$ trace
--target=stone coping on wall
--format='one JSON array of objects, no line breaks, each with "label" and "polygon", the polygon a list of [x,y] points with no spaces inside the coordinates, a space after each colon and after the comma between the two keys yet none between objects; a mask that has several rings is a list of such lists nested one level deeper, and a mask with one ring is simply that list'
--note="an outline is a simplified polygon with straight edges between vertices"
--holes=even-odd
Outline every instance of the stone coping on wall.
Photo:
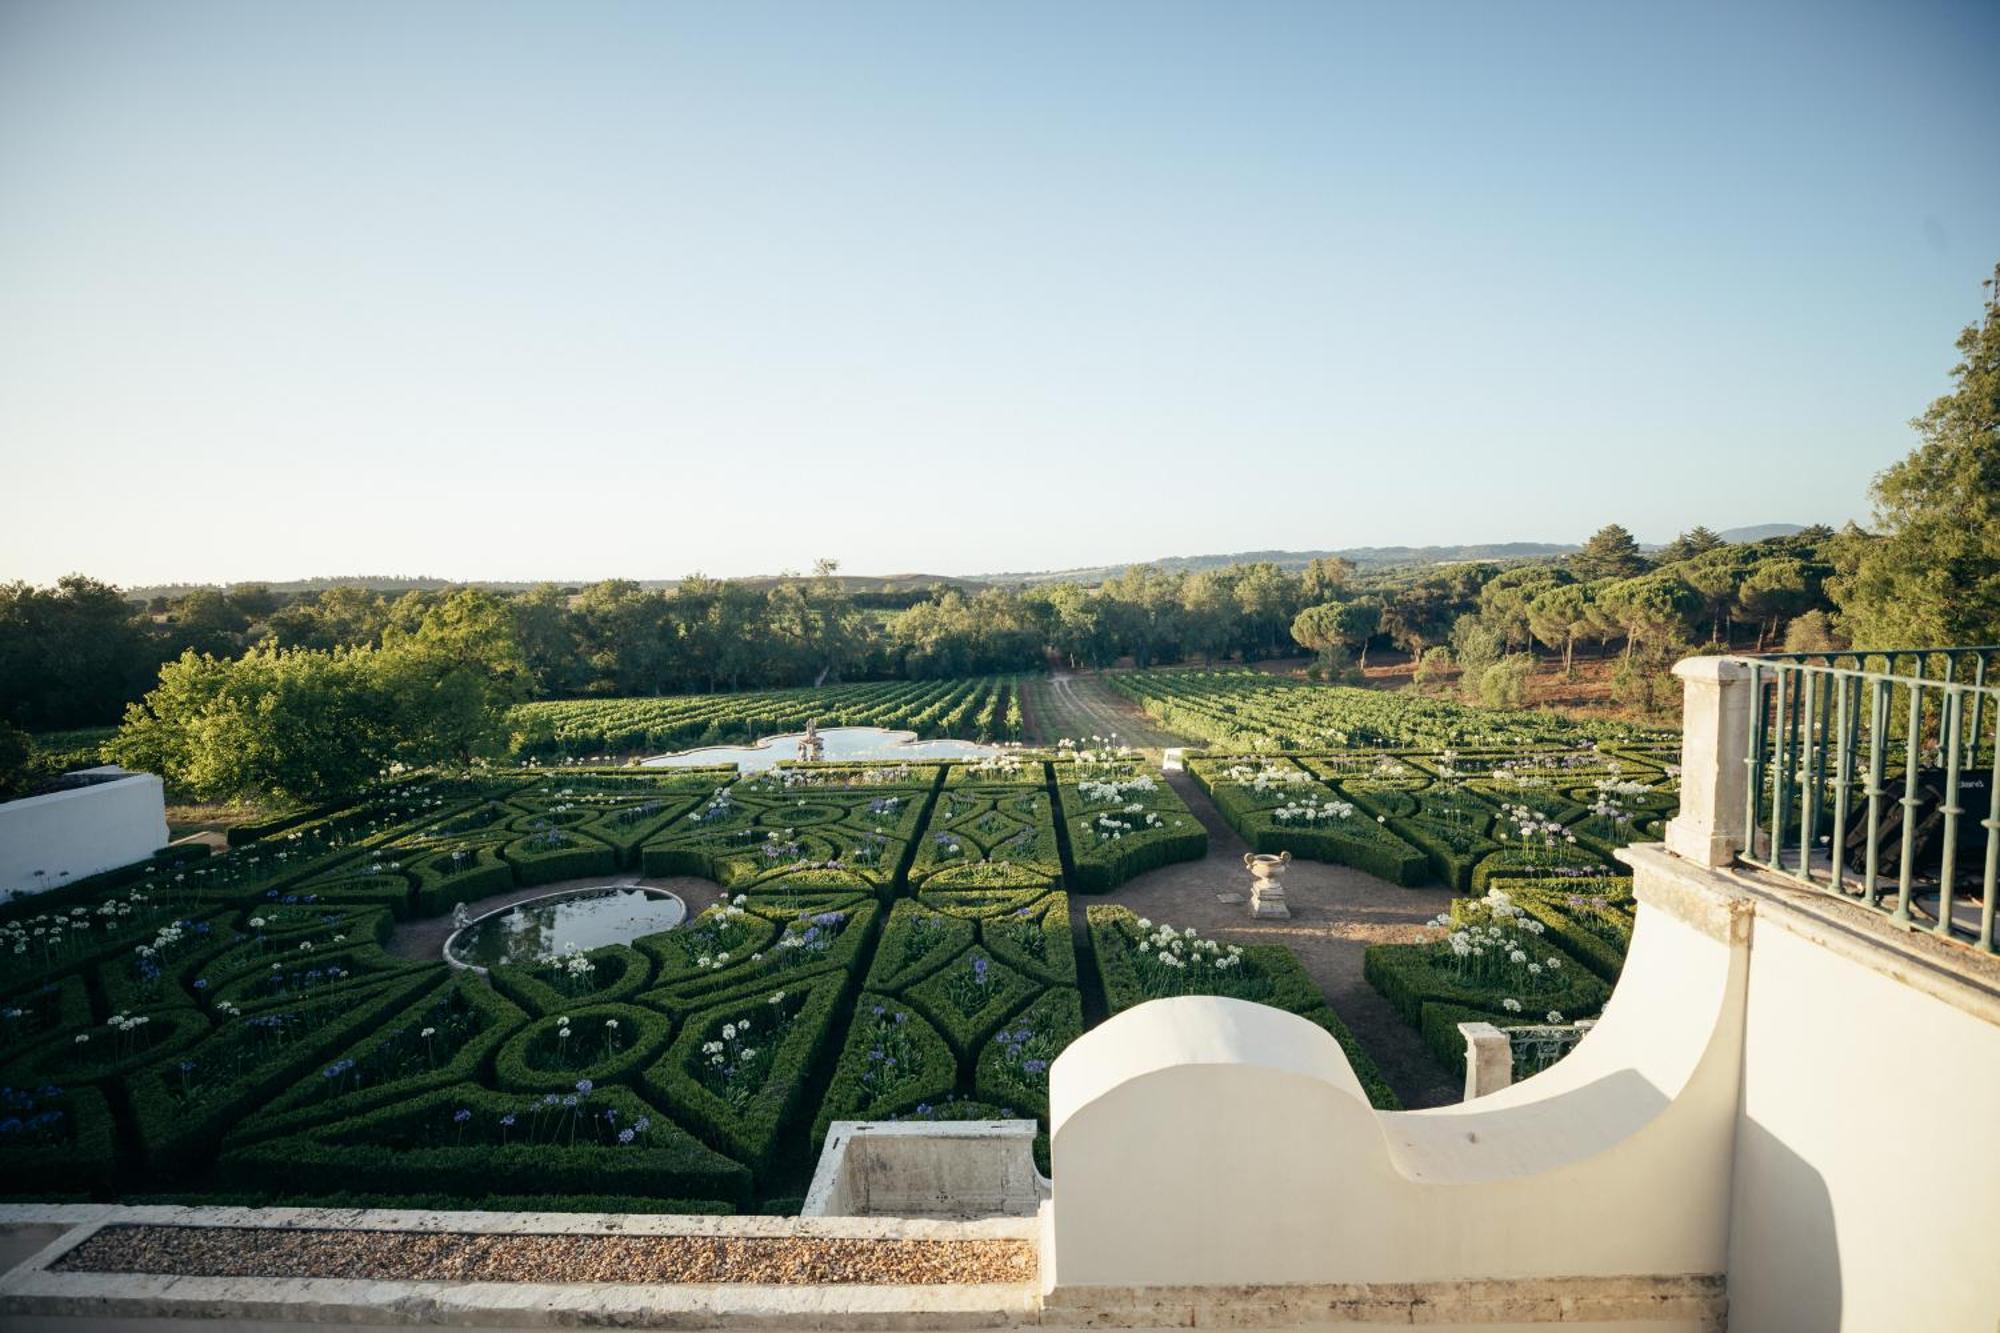
[{"label": "stone coping on wall", "polygon": [[1942,940],[1926,928],[1901,925],[1884,913],[1818,888],[1804,888],[1778,874],[1746,867],[1707,868],[1672,853],[1659,844],[1637,844],[1614,853],[1635,871],[1635,892],[1641,903],[1711,931],[1719,920],[1754,918],[1758,926],[1776,928],[1806,938],[1882,975],[1990,1023],[2000,1026],[2000,958],[1959,942]]}]

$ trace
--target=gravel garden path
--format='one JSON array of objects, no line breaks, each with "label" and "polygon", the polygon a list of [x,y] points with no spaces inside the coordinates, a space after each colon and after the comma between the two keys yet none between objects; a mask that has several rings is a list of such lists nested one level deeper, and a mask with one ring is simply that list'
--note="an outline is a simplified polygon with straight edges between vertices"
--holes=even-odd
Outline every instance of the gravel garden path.
[{"label": "gravel garden path", "polygon": [[[1209,831],[1209,856],[1149,871],[1106,895],[1074,898],[1077,904],[1106,902],[1122,905],[1155,922],[1195,928],[1204,936],[1241,944],[1282,944],[1291,950],[1319,986],[1330,1005],[1368,1051],[1407,1108],[1456,1104],[1462,1097],[1463,1072],[1443,1070],[1412,1029],[1362,977],[1364,950],[1372,944],[1413,942],[1428,936],[1423,924],[1447,908],[1453,894],[1442,887],[1403,888],[1343,865],[1294,860],[1284,877],[1290,920],[1252,919],[1247,902],[1249,876],[1241,860],[1248,848],[1201,789],[1186,774],[1167,774],[1165,778]],[[1217,894],[1242,894],[1244,901],[1224,904]]]}]

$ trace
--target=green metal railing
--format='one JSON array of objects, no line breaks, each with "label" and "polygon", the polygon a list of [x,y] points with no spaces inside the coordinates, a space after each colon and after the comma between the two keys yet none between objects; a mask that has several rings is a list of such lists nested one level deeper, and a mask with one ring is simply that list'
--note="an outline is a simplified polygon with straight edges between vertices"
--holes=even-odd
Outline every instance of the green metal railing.
[{"label": "green metal railing", "polygon": [[1776,655],[1736,659],[1748,668],[1750,707],[1743,861],[1887,913],[1896,922],[1994,952],[1996,897],[2000,897],[2000,684],[2000,648],[1977,648]]}]

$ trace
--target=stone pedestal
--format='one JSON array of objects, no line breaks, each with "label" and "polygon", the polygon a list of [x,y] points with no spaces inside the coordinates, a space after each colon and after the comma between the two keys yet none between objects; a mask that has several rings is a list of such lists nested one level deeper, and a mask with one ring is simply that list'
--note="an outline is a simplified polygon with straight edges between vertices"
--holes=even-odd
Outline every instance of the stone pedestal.
[{"label": "stone pedestal", "polygon": [[1466,1044],[1466,1069],[1463,1100],[1469,1101],[1511,1085],[1513,1076],[1512,1040],[1496,1025],[1484,1021],[1459,1023],[1457,1027]]},{"label": "stone pedestal", "polygon": [[1276,855],[1251,853],[1245,853],[1244,864],[1252,873],[1252,889],[1250,897],[1251,916],[1258,918],[1288,919],[1291,915],[1285,900],[1281,878],[1292,857],[1288,851]]}]

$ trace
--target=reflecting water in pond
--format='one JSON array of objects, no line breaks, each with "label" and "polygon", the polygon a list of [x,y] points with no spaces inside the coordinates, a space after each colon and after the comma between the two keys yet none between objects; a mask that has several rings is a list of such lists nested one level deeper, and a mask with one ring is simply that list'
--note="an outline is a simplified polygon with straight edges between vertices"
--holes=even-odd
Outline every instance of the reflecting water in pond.
[{"label": "reflecting water in pond", "polygon": [[611,944],[620,944],[679,926],[688,915],[684,902],[672,893],[635,887],[589,890],[534,899],[481,917],[446,941],[447,956],[458,962],[483,968],[506,963],[532,963],[553,958],[571,944],[586,951]]},{"label": "reflecting water in pond", "polygon": [[[978,758],[998,753],[1000,747],[950,739],[919,741],[914,732],[870,727],[838,727],[819,730],[825,761],[883,760],[909,762],[932,760]],[[799,742],[804,733],[788,733],[765,738],[750,746],[713,746],[664,755],[642,761],[646,766],[683,767],[735,763],[745,772],[763,771],[799,757]]]}]

